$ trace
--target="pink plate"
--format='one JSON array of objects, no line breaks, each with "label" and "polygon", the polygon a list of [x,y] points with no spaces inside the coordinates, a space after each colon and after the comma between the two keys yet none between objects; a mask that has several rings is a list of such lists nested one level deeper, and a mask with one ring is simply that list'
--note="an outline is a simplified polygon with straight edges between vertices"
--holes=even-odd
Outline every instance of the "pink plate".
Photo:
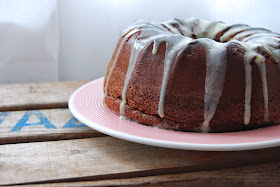
[{"label": "pink plate", "polygon": [[122,139],[134,142],[156,146],[169,148],[193,150],[216,151],[224,151],[245,150],[265,148],[272,147],[280,145],[280,125],[262,128],[254,130],[226,133],[203,133],[181,132],[150,127],[129,121],[120,119],[118,115],[112,112],[104,103],[103,82],[103,78],[100,78],[85,85],[78,89],[71,97],[69,101],[69,108],[73,115],[80,121],[90,127],[105,134],[107,134]]}]

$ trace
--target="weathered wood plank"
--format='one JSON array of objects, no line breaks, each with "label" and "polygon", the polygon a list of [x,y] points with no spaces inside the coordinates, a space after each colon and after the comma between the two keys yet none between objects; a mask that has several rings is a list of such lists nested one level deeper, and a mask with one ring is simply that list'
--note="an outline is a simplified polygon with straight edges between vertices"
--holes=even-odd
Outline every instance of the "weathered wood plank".
[{"label": "weathered wood plank", "polygon": [[0,84],[0,111],[6,111],[25,110],[37,109],[60,108],[66,108],[68,100],[72,93],[78,88],[89,81],[70,81],[68,82],[61,82],[39,83],[17,84]]},{"label": "weathered wood plank", "polygon": [[68,109],[49,109],[47,110],[40,110],[20,111],[4,112],[0,113],[0,144],[17,143],[37,141],[41,141],[60,140],[65,139],[86,138],[98,136],[106,136],[101,133],[95,131],[81,123],[74,118]]},{"label": "weathered wood plank", "polygon": [[167,149],[143,145],[130,142],[110,137],[100,137],[96,138],[56,141],[0,145],[0,171],[5,171],[0,173],[0,185],[11,184],[59,182],[69,182],[87,180],[98,180],[122,178],[143,177],[153,175],[157,175],[182,173],[206,170],[215,170],[225,168],[273,162],[280,161],[280,147],[258,150],[234,152],[210,152],[190,151]]},{"label": "weathered wood plank", "polygon": [[[203,186],[267,186],[279,186],[280,182],[280,162],[275,163],[263,164],[258,165],[224,169],[213,171],[205,171],[185,173],[180,174],[162,175],[143,177],[120,179],[103,180],[95,181],[86,181],[74,182],[60,183],[36,184],[36,186],[46,187],[61,186],[148,186]],[[32,184],[27,186],[33,186]]]}]

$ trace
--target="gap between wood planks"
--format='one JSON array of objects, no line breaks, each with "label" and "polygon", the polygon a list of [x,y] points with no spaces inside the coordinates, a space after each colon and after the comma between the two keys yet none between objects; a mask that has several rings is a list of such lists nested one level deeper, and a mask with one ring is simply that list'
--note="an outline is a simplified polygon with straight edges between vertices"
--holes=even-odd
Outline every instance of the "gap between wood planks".
[{"label": "gap between wood planks", "polygon": [[[11,162],[2,162],[2,169],[5,173],[0,174],[0,180],[2,175],[2,181],[1,185],[38,184],[57,183],[84,181],[94,181],[118,179],[124,179],[171,174],[189,173],[203,171],[208,171],[210,174],[215,172],[209,172],[210,171],[228,168],[237,168],[228,176],[230,180],[231,175],[239,175],[243,170],[236,167],[255,165],[251,167],[260,172],[264,168],[264,173],[270,171],[267,176],[272,175],[279,178],[280,165],[279,160],[279,148],[270,148],[261,150],[257,150],[233,152],[214,152],[192,151],[166,149],[142,145],[117,139],[110,137],[104,137],[98,138],[75,140],[67,140],[59,142],[48,142],[32,143],[28,145],[21,144],[13,145],[15,152],[7,154],[6,145],[2,146],[0,150],[0,154],[11,157]],[[30,176],[20,177],[16,177],[10,180],[10,183],[5,182],[5,177],[16,165],[19,175],[22,171],[29,173]],[[41,169],[41,165],[46,158],[50,164],[54,158],[60,158],[62,154],[67,158],[63,162],[58,161]],[[12,161],[17,159],[24,160],[28,165],[28,169],[23,163],[20,167]],[[51,168],[60,164],[60,167],[68,171],[72,171],[70,175],[66,172],[57,172],[55,168]],[[276,163],[265,165],[266,167],[257,164],[276,162]],[[27,156],[36,154],[38,161],[33,157]],[[60,153],[57,146],[65,149]],[[49,154],[56,150],[56,155]],[[69,158],[75,156],[75,161]],[[250,170],[246,170],[248,175],[250,175]],[[89,164],[92,167],[84,167]],[[41,147],[40,151],[36,150]],[[236,176],[231,179],[235,180]],[[40,175],[36,174],[39,171]]]},{"label": "gap between wood planks", "polygon": [[108,136],[92,129],[79,122],[70,112],[69,109],[63,108],[61,109],[33,110],[31,111],[14,111],[4,112],[0,113],[0,145],[6,144],[23,143],[34,142],[51,141],[86,138]]},{"label": "gap between wood planks", "polygon": [[[85,181],[62,182],[60,183],[41,183],[35,184],[43,187],[62,186],[118,186],[122,185],[131,186],[152,186],[156,185],[165,186],[187,186],[185,185],[191,186],[195,185],[204,186],[204,185],[209,186],[225,185],[228,186],[261,185],[279,185],[280,181],[280,173],[279,171],[280,163],[261,164],[254,166],[246,166],[238,168],[230,168],[213,171],[203,171],[177,174],[161,175],[131,178],[101,180],[91,181],[93,180]],[[272,176],[267,173],[273,173]],[[28,186],[34,186],[29,184]],[[239,174],[242,172],[242,175]]]},{"label": "gap between wood planks", "polygon": [[25,110],[44,109],[63,108],[67,108],[67,104],[70,97],[72,93],[80,87],[89,81],[67,81],[63,82],[50,82],[38,83],[16,84],[0,84],[0,111],[12,111]]},{"label": "gap between wood planks", "polygon": [[[0,144],[7,144],[22,143],[46,141],[50,141],[85,138],[107,136],[103,134],[86,127],[82,127],[78,124],[76,125],[77,120],[74,119],[68,109],[62,111],[62,109],[68,107],[68,101],[72,93],[89,81],[69,81],[67,82],[54,82],[38,83],[16,84],[4,84],[0,85]],[[28,112],[33,113],[37,113],[37,118],[44,117],[38,122],[29,123],[29,119],[24,122],[23,118],[27,118],[26,115]],[[7,116],[1,116],[1,112],[3,113],[10,114]],[[16,129],[17,125],[22,125],[22,127]]]},{"label": "gap between wood planks", "polygon": [[[132,143],[110,137],[98,137],[103,135],[87,127],[68,128],[63,128],[73,116],[70,114],[69,110],[53,109],[54,108],[67,107],[67,103],[70,96],[75,90],[88,81],[75,81],[73,82],[41,83],[0,85],[0,111],[14,110],[9,122],[6,118],[0,126],[0,141],[10,145],[0,145],[0,164],[0,170],[4,172],[0,172],[0,181],[2,185],[27,184],[48,184],[59,185],[66,182],[87,181],[93,183],[89,185],[113,185],[113,182],[119,181],[121,185],[129,185],[138,180],[144,179],[142,183],[144,185],[166,174],[181,175],[185,179],[190,177],[192,181],[204,179],[204,185],[208,184],[212,179],[209,175],[217,176],[214,181],[218,181],[224,172],[229,171],[226,168],[238,167],[246,165],[256,165],[251,168],[258,168],[264,166],[254,164],[260,164],[280,161],[280,148],[274,148],[250,151],[232,152],[208,152],[188,151],[167,149],[148,146]],[[30,109],[42,112],[57,129],[44,129],[45,127],[39,125],[38,128],[29,128],[37,126],[28,125],[21,128],[22,130],[10,132],[17,123],[15,120],[20,120],[25,113]],[[267,165],[272,168],[259,175],[260,179],[266,173],[270,174],[280,170],[279,162]],[[235,181],[236,177],[230,178],[240,173],[242,169],[237,168],[228,173],[228,180],[231,182]],[[70,150],[59,153],[64,147]],[[210,170],[222,169],[220,173],[216,173],[217,171],[210,171]],[[196,170],[197,177],[191,177]],[[168,182],[165,178],[157,181]],[[30,122],[26,121],[25,124],[31,124],[37,122]],[[49,142],[33,142],[35,141],[47,141]],[[21,142],[30,142],[27,145]],[[250,167],[247,174],[250,176]],[[70,157],[77,160],[69,160]],[[202,170],[208,170],[203,174]],[[5,172],[9,173],[12,175],[6,175]],[[14,172],[18,175],[13,177]],[[97,138],[86,138],[92,136]],[[76,139],[74,140],[63,140],[65,139]],[[23,144],[10,144],[12,143],[21,143]],[[94,160],[91,160],[95,153]],[[121,183],[124,179],[127,182]],[[252,178],[257,180],[257,176]],[[49,109],[47,110],[38,110],[39,109]],[[50,140],[60,140],[58,141],[49,141]],[[265,179],[260,182],[266,182]]]},{"label": "gap between wood planks", "polygon": [[15,111],[19,111],[36,110],[40,110],[53,109],[68,108],[68,102],[63,102],[61,103],[45,104],[31,104],[27,105],[7,106],[0,108],[0,112],[6,112]]}]

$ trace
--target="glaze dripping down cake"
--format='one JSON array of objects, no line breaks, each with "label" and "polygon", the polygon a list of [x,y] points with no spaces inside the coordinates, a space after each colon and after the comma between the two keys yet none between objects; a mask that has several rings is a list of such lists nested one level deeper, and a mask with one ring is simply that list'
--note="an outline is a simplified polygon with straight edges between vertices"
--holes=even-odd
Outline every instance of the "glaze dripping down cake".
[{"label": "glaze dripping down cake", "polygon": [[280,34],[261,28],[254,28],[244,24],[229,25],[219,22],[212,22],[200,19],[192,18],[188,19],[174,19],[164,22],[156,22],[138,21],[124,31],[106,71],[104,82],[105,103],[111,109],[118,113],[123,117],[150,126],[181,131],[210,132],[220,132],[237,131],[257,128],[278,123],[280,111]]}]

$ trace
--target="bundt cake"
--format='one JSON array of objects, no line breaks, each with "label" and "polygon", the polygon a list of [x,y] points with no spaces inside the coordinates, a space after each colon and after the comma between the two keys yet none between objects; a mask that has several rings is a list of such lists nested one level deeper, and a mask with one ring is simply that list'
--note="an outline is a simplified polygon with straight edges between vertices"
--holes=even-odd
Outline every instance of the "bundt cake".
[{"label": "bundt cake", "polygon": [[125,30],[108,65],[104,80],[105,103],[109,108],[118,113],[122,117],[143,124],[155,127],[182,131],[207,132],[224,132],[246,130],[277,124],[279,120],[280,108],[280,34],[261,28],[254,28],[244,24],[228,25],[221,22],[212,22],[200,19],[191,18],[189,19],[173,19],[166,22],[156,22],[138,21]]}]

